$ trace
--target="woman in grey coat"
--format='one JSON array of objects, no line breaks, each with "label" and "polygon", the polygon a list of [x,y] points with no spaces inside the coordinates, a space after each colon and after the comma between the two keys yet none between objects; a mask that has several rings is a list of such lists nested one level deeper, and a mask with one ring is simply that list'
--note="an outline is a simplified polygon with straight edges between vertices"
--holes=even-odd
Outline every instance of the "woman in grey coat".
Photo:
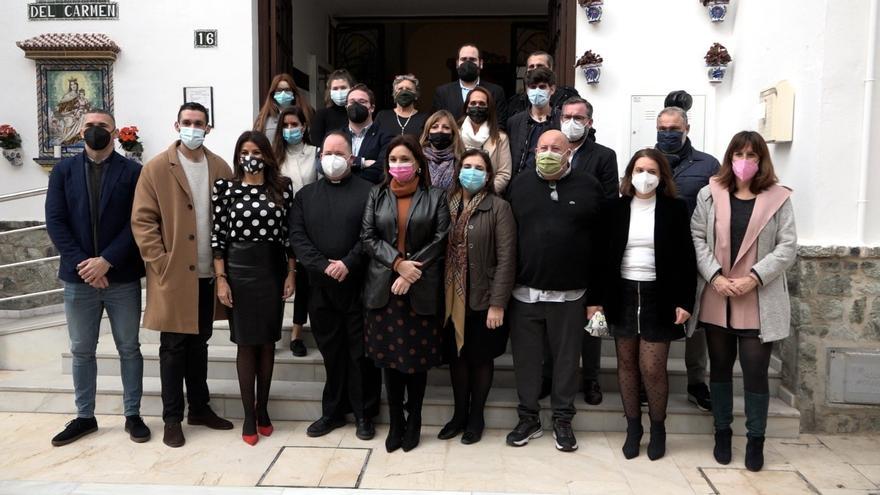
[{"label": "woman in grey coat", "polygon": [[795,262],[797,241],[790,189],[778,185],[767,145],[758,132],[744,131],[734,136],[728,147],[718,174],[700,191],[691,224],[699,272],[696,304],[689,328],[689,336],[698,325],[706,330],[710,361],[710,387],[715,428],[714,456],[720,464],[729,464],[731,457],[733,382],[733,366],[738,352],[743,373],[747,436],[745,464],[749,470],[758,471],[763,467],[763,447],[769,403],[768,371],[773,342],[789,336],[790,305],[785,272]]}]

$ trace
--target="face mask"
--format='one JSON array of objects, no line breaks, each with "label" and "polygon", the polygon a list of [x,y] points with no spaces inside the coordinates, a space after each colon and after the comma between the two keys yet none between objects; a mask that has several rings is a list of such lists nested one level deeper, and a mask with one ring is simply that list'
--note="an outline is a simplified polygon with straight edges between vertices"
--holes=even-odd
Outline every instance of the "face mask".
[{"label": "face mask", "polygon": [[533,106],[544,108],[548,104],[550,99],[550,95],[549,90],[542,89],[536,88],[528,88],[527,91],[527,95],[530,102]]},{"label": "face mask", "polygon": [[294,94],[292,91],[285,90],[281,91],[276,91],[274,95],[274,99],[279,105],[283,107],[288,106],[294,101]]},{"label": "face mask", "polygon": [[342,177],[347,170],[348,166],[348,163],[346,159],[337,155],[324,155],[321,159],[321,165],[324,176],[332,180]]},{"label": "face mask", "polygon": [[398,163],[389,165],[389,172],[393,178],[397,180],[398,183],[404,184],[409,182],[415,177],[415,171],[412,163]]},{"label": "face mask", "polygon": [[265,162],[260,158],[254,157],[250,155],[243,155],[240,159],[240,163],[243,169],[247,173],[252,174],[256,174],[262,171],[265,167]]},{"label": "face mask", "polygon": [[347,97],[350,89],[342,89],[338,90],[330,90],[331,100],[338,106],[345,106],[347,101]]},{"label": "face mask", "polygon": [[477,80],[479,76],[479,68],[476,63],[471,61],[467,61],[458,66],[457,71],[460,80],[466,82],[473,82]]},{"label": "face mask", "polygon": [[481,124],[487,121],[488,117],[488,108],[480,106],[469,106],[467,112],[467,114],[471,121],[477,124]]},{"label": "face mask", "polygon": [[632,184],[639,193],[644,194],[649,194],[657,188],[659,184],[659,177],[656,176],[647,172],[642,172],[632,175]]},{"label": "face mask", "polygon": [[86,129],[84,133],[84,138],[87,146],[93,150],[103,150],[108,146],[111,140],[111,133],[102,127],[94,126]]},{"label": "face mask", "polygon": [[466,189],[469,193],[473,194],[481,190],[485,184],[487,175],[485,171],[474,168],[461,168],[459,175],[459,181],[464,189]]},{"label": "face mask", "polygon": [[657,131],[657,145],[658,149],[666,153],[672,154],[680,150],[684,143],[685,136],[683,132],[679,131]]},{"label": "face mask", "polygon": [[283,139],[290,144],[298,144],[302,141],[303,133],[301,128],[294,128],[290,129],[286,128],[282,130]]},{"label": "face mask", "polygon": [[353,103],[347,107],[347,114],[350,121],[357,124],[360,124],[366,121],[369,115],[367,107],[359,103]]},{"label": "face mask", "polygon": [[412,91],[406,90],[402,90],[395,96],[395,102],[402,107],[407,107],[413,104],[416,99],[415,95]]},{"label": "face mask", "polygon": [[453,138],[452,133],[440,132],[430,132],[428,136],[428,140],[434,148],[438,150],[442,150],[447,148],[452,144]]},{"label": "face mask", "polygon": [[192,127],[180,127],[179,136],[181,141],[188,149],[193,150],[197,149],[202,146],[206,134],[205,130]]},{"label": "face mask", "polygon": [[554,176],[562,170],[562,156],[564,155],[551,151],[544,151],[536,154],[536,169],[542,177]]},{"label": "face mask", "polygon": [[737,178],[744,182],[750,181],[756,174],[759,168],[757,161],[742,159],[744,160],[735,160],[732,164],[733,171]]},{"label": "face mask", "polygon": [[580,140],[584,136],[586,129],[586,125],[573,119],[561,122],[561,131],[571,143]]}]

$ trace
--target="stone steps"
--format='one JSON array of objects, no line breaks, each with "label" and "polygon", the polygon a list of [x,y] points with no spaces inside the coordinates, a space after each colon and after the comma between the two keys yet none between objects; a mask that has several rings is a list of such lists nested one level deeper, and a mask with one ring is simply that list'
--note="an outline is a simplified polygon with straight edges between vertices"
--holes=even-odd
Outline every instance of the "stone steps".
[{"label": "stone steps", "polygon": [[[70,376],[62,373],[56,366],[26,371],[9,371],[0,373],[0,412],[40,412],[71,414],[75,413],[73,385]],[[311,421],[319,417],[322,383],[318,381],[297,381],[275,380],[270,399],[270,415],[277,420]],[[600,406],[587,406],[580,397],[576,402],[578,412],[573,423],[575,429],[581,431],[625,431],[626,426],[619,395],[609,391]],[[685,394],[673,393],[669,399],[667,429],[669,433],[692,433],[707,434],[712,432],[712,415],[701,412],[687,402]],[[485,413],[487,428],[511,429],[517,422],[516,408],[517,398],[514,388],[495,387],[491,390]],[[230,379],[210,379],[208,383],[212,393],[212,406],[219,414],[231,418],[242,418],[242,408],[237,381]],[[441,426],[451,418],[453,407],[451,386],[429,386],[424,403],[423,420],[424,425]],[[799,434],[800,413],[774,396],[770,403],[767,436],[794,438]],[[122,414],[122,385],[117,376],[100,375],[97,381],[96,414]],[[161,416],[160,380],[155,377],[144,377],[143,384],[142,415]],[[734,431],[739,435],[744,434],[744,421],[742,397],[734,398]],[[542,402],[541,418],[545,428],[551,427],[549,402],[546,398]],[[378,422],[387,422],[387,407],[382,406]],[[643,420],[647,426],[648,414],[643,414]]]}]

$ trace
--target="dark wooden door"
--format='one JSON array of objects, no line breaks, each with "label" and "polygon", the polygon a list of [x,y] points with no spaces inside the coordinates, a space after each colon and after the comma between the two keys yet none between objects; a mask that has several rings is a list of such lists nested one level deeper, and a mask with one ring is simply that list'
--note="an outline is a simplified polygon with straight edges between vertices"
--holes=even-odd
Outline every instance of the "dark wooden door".
[{"label": "dark wooden door", "polygon": [[259,82],[260,100],[266,94],[273,77],[280,73],[294,74],[292,46],[293,42],[293,19],[292,0],[258,0],[258,29],[259,67]]},{"label": "dark wooden door", "polygon": [[576,19],[578,4],[575,0],[548,0],[550,51],[555,57],[555,71],[558,85],[575,86],[575,72],[573,67],[577,57],[575,52],[576,32]]}]

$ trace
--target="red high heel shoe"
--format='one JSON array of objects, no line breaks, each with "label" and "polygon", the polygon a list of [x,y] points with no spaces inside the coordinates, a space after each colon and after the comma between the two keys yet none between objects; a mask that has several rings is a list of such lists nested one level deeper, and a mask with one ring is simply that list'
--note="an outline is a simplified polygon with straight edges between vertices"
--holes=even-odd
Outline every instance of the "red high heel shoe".
[{"label": "red high heel shoe", "polygon": [[250,435],[242,434],[242,438],[244,442],[252,446],[256,445],[258,443],[259,437],[257,434]]},{"label": "red high heel shoe", "polygon": [[260,435],[267,437],[271,436],[274,430],[274,426],[270,424],[271,425],[265,426],[257,426],[257,429]]}]

